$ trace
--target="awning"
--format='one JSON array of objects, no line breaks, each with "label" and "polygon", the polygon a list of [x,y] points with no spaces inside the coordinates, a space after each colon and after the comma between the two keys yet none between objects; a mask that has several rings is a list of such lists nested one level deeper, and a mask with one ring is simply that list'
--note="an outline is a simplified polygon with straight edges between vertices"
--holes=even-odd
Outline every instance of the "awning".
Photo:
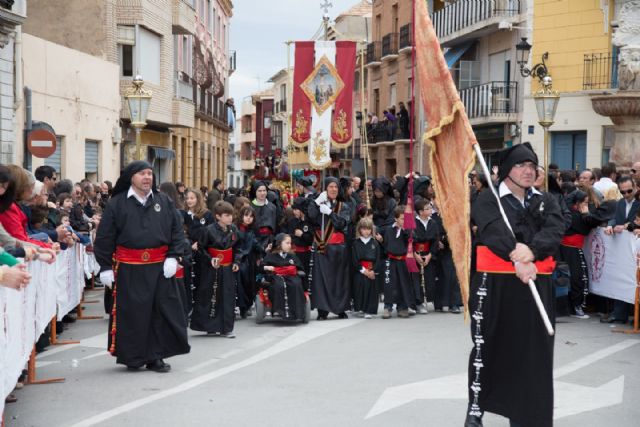
[{"label": "awning", "polygon": [[151,156],[154,159],[165,160],[171,160],[175,159],[175,150],[157,147],[150,146],[149,148]]},{"label": "awning", "polygon": [[445,58],[448,68],[452,68],[455,64],[464,54],[476,41],[469,41],[469,42],[450,48],[445,52]]}]

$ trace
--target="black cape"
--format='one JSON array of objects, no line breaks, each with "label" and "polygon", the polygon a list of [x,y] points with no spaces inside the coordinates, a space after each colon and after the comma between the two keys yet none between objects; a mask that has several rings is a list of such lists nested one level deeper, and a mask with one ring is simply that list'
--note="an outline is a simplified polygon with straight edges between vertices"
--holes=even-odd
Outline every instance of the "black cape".
[{"label": "black cape", "polygon": [[[111,198],[103,214],[94,245],[95,254],[102,271],[113,269],[116,278],[114,302],[116,306],[115,332],[115,355],[118,363],[134,367],[152,361],[190,352],[187,340],[187,324],[180,292],[175,278],[165,278],[163,274],[163,263],[145,264],[126,264],[112,265],[112,258],[118,245],[133,249],[155,248],[165,245],[169,247],[167,257],[180,258],[183,254],[184,236],[179,215],[169,198],[160,193],[154,193],[143,206],[133,197],[127,198],[124,191]],[[110,332],[115,319],[111,315]],[[112,343],[112,335],[109,333],[109,347]]]},{"label": "black cape", "polygon": [[[266,286],[272,306],[272,313],[278,313],[281,318],[288,320],[303,320],[305,312],[306,299],[301,278],[298,276],[288,276],[278,275],[273,272],[266,272],[262,270],[269,284]],[[283,258],[279,253],[269,253],[264,259],[261,267],[268,266],[280,267],[295,266],[297,271],[304,271],[302,264],[296,255],[288,254]]]}]

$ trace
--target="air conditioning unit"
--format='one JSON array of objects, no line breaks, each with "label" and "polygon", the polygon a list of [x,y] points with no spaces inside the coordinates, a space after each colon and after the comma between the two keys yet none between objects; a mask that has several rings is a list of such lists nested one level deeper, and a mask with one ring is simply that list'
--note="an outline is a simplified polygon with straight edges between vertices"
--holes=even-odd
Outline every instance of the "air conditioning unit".
[{"label": "air conditioning unit", "polygon": [[122,141],[122,130],[120,126],[115,126],[113,127],[112,138],[113,144],[120,144]]}]

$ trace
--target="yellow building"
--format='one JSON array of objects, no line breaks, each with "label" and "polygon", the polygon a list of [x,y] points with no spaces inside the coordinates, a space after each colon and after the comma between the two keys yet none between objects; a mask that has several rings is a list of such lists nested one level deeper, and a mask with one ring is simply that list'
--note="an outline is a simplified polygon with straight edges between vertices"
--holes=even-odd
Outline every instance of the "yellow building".
[{"label": "yellow building", "polygon": [[[550,129],[549,160],[559,165],[561,169],[579,169],[599,167],[609,160],[609,154],[614,142],[614,136],[611,119],[594,113],[590,96],[614,91],[617,86],[617,50],[611,43],[612,23],[625,0],[534,0],[532,8],[533,15],[530,26],[523,34],[530,36],[529,41],[532,47],[528,68],[542,61],[543,53],[548,52],[548,58],[545,62],[553,81],[553,88],[561,94],[554,125]],[[543,151],[543,129],[537,122],[537,114],[531,94],[540,88],[538,80],[530,77],[525,85],[521,140],[531,142],[541,158]]]}]

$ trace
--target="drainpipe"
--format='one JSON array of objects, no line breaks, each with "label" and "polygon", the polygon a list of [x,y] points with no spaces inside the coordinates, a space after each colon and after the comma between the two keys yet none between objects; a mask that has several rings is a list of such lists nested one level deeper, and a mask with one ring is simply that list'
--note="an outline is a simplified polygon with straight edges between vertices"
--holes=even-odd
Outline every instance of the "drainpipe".
[{"label": "drainpipe", "polygon": [[27,140],[27,134],[31,131],[32,127],[32,92],[29,86],[24,86],[24,99],[25,121],[25,126],[23,134],[23,142],[24,148],[23,153],[24,156],[23,165],[25,169],[30,170],[31,168],[31,159],[29,151],[28,153]]}]

